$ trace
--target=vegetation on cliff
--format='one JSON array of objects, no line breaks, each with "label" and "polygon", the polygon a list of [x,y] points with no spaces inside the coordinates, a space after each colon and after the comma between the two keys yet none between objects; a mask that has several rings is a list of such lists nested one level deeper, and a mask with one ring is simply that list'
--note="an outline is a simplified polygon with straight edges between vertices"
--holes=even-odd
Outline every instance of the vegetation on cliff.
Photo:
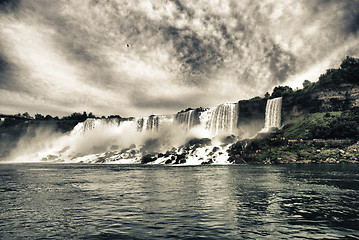
[{"label": "vegetation on cliff", "polygon": [[236,163],[263,163],[267,164],[274,163],[306,163],[311,162],[315,163],[326,162],[334,163],[335,162],[357,162],[359,158],[359,125],[359,110],[349,111],[325,113],[316,113],[303,115],[281,129],[268,134],[260,134],[254,139],[245,140],[239,141],[232,146],[229,153],[230,161]]},{"label": "vegetation on cliff", "polygon": [[295,91],[289,86],[278,86],[274,88],[272,94],[266,93],[265,98],[271,98],[282,97],[290,95],[302,94],[325,88],[335,88],[341,84],[359,84],[359,58],[356,58],[347,56],[342,62],[339,68],[328,69],[325,74],[321,74],[318,81],[313,83],[308,80],[304,80],[303,84],[303,88]]},{"label": "vegetation on cliff", "polygon": [[299,117],[294,122],[290,123],[283,127],[283,136],[288,139],[301,139],[305,140],[316,139],[350,139],[359,140],[359,109],[355,109],[351,110],[334,112],[306,114]]},{"label": "vegetation on cliff", "polygon": [[333,112],[310,113],[300,116],[285,126],[281,129],[275,129],[272,133],[264,134],[260,134],[254,139],[243,140],[239,141],[232,146],[229,153],[229,160],[234,163],[270,164],[277,163],[318,163],[359,162],[359,109]]},{"label": "vegetation on cliff", "polygon": [[[359,108],[351,108],[350,110],[330,112],[315,112],[307,113],[295,118],[281,129],[268,134],[260,134],[254,139],[242,140],[232,145],[229,154],[229,160],[234,163],[306,163],[311,162],[315,163],[326,162],[332,163],[337,162],[359,162]],[[275,87],[271,95],[267,93],[265,98],[269,98],[293,96],[307,96],[309,92],[322,91],[326,89],[336,89],[339,85],[346,84],[355,85],[359,83],[359,58],[346,57],[343,61],[338,69],[328,69],[326,73],[322,74],[317,82],[312,83],[306,79],[303,83],[303,89],[293,91],[293,89],[287,86],[281,86]],[[301,102],[302,105],[312,109],[318,109],[314,105],[319,103],[314,101],[307,102],[309,103]],[[336,102],[331,100],[332,109],[349,109],[349,104],[345,107],[335,107]],[[298,101],[299,98],[289,98]],[[311,98],[304,97],[304,101]]]}]

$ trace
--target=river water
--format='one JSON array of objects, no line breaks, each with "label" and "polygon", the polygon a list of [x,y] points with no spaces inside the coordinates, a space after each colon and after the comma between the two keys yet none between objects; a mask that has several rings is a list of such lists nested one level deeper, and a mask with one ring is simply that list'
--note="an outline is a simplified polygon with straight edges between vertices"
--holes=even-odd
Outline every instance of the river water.
[{"label": "river water", "polygon": [[205,166],[123,165],[57,164],[35,164],[0,164],[0,239],[186,239],[354,239],[359,236],[359,165],[285,165],[257,166],[245,165]]}]

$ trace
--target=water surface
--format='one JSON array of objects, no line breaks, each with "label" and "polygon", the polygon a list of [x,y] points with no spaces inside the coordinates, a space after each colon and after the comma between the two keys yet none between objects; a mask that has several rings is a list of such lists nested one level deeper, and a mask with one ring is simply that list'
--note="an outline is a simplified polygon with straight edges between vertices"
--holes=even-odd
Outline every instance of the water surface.
[{"label": "water surface", "polygon": [[181,167],[157,165],[100,165],[78,164],[0,164],[0,239],[7,239],[135,239],[350,239],[359,233],[359,165],[350,164],[340,165],[305,165],[257,166],[239,165],[217,166],[193,166]]}]

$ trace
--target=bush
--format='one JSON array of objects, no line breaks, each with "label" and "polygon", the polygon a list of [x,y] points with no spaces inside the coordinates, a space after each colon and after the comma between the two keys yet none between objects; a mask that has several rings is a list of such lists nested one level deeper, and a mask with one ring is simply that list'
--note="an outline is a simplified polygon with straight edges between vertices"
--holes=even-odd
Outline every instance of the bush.
[{"label": "bush", "polygon": [[287,86],[277,86],[279,87],[275,87],[273,90],[271,97],[274,98],[285,96],[290,94],[293,93],[293,89],[291,87]]},{"label": "bush", "polygon": [[325,113],[319,113],[307,114],[298,118],[293,122],[289,125],[285,127],[284,137],[291,139],[348,139],[359,139],[359,111],[355,110],[356,111],[348,111]]}]

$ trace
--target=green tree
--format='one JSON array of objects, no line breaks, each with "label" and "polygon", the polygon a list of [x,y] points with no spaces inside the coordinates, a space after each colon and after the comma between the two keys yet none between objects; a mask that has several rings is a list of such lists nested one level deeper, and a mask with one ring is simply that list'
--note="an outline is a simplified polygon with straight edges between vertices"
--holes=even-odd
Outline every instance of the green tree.
[{"label": "green tree", "polygon": [[35,114],[35,119],[38,120],[43,120],[45,117],[41,114]]},{"label": "green tree", "polygon": [[52,120],[54,118],[50,115],[46,115],[45,120]]},{"label": "green tree", "polygon": [[359,81],[359,59],[347,56],[343,61],[340,66],[340,67],[342,71],[342,76],[345,81],[351,83],[358,83]]},{"label": "green tree", "polygon": [[279,97],[285,96],[290,94],[293,93],[293,89],[291,87],[287,86],[279,86],[274,88],[271,96],[274,98]]},{"label": "green tree", "polygon": [[308,80],[304,80],[303,84],[302,82],[303,88],[308,88],[311,84],[312,83]]}]

